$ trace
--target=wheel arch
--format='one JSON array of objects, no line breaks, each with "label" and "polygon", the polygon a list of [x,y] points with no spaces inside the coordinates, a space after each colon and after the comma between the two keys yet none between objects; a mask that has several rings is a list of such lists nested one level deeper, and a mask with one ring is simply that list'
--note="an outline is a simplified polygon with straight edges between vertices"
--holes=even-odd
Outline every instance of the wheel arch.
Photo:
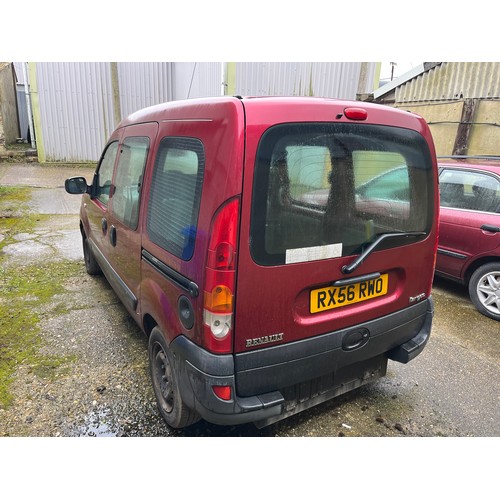
[{"label": "wheel arch", "polygon": [[500,257],[492,256],[486,256],[478,259],[474,261],[469,265],[464,274],[464,283],[468,286],[473,273],[480,267],[483,265],[488,264],[492,262],[496,262],[500,263]]},{"label": "wheel arch", "polygon": [[153,329],[157,326],[158,326],[158,322],[149,314],[145,314],[143,318],[143,329],[147,336],[149,338]]}]

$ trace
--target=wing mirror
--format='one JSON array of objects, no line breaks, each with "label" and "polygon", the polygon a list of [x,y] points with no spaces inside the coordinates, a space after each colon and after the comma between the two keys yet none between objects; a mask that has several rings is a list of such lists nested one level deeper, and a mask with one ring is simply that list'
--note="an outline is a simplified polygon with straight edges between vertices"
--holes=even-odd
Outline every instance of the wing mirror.
[{"label": "wing mirror", "polygon": [[88,193],[90,189],[90,186],[88,186],[85,177],[73,177],[65,180],[65,190],[70,194],[81,194]]}]

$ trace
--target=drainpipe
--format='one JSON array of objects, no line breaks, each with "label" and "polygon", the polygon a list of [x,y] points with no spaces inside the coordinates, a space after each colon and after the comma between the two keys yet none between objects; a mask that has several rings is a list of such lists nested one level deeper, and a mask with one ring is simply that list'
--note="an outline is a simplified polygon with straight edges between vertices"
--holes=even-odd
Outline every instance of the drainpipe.
[{"label": "drainpipe", "polygon": [[110,62],[111,79],[113,98],[114,122],[114,129],[122,119],[121,113],[120,94],[119,80],[117,62]]},{"label": "drainpipe", "polygon": [[228,87],[227,80],[227,63],[222,61],[221,66],[221,96],[223,96],[227,95],[227,85]]},{"label": "drainpipe", "polygon": [[22,63],[23,74],[23,78],[25,83],[25,94],[27,107],[29,127],[31,140],[31,147],[36,150],[36,143],[33,122],[31,107],[31,103],[29,86],[29,82],[28,73],[26,67],[28,63]]}]

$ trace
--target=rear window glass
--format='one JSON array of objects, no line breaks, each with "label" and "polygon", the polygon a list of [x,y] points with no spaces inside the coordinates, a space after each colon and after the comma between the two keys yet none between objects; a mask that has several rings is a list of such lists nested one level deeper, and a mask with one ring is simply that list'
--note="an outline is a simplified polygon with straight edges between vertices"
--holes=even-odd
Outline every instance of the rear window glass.
[{"label": "rear window glass", "polygon": [[372,125],[342,124],[287,124],[273,127],[264,134],[258,148],[255,171],[251,228],[252,254],[256,262],[265,265],[276,265],[295,262],[295,256],[308,249],[319,247],[319,251],[333,252],[330,256],[343,256],[359,253],[380,234],[402,232],[402,238],[391,238],[377,248],[382,249],[413,242],[426,236],[406,237],[403,232],[430,232],[433,218],[433,189],[432,163],[427,144],[421,135],[411,130]]},{"label": "rear window glass", "polygon": [[445,207],[495,213],[500,213],[500,182],[498,178],[492,175],[483,172],[453,169],[444,169],[440,176],[440,184],[441,206]]},{"label": "rear window glass", "polygon": [[175,255],[185,260],[189,260],[193,256],[205,161],[205,157],[203,145],[199,140],[191,138],[166,138],[161,141],[157,155],[150,193],[147,222],[147,230],[149,238],[156,244]]}]

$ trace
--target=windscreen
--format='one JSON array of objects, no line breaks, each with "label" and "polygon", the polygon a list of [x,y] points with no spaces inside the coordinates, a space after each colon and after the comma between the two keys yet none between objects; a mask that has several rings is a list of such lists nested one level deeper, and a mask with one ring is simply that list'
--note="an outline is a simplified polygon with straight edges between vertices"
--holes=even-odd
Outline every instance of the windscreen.
[{"label": "windscreen", "polygon": [[[251,229],[251,249],[254,260],[261,265],[281,265],[300,261],[300,255],[312,248],[317,252],[324,252],[327,258],[358,254],[380,234],[401,232],[402,238],[391,238],[379,246],[378,250],[411,243],[423,238],[431,229],[433,217],[433,181],[431,156],[425,139],[413,130],[378,125],[358,124],[330,124],[308,123],[276,125],[265,132],[259,144],[256,160],[253,191]],[[408,233],[423,233],[419,234],[408,239]]]}]

